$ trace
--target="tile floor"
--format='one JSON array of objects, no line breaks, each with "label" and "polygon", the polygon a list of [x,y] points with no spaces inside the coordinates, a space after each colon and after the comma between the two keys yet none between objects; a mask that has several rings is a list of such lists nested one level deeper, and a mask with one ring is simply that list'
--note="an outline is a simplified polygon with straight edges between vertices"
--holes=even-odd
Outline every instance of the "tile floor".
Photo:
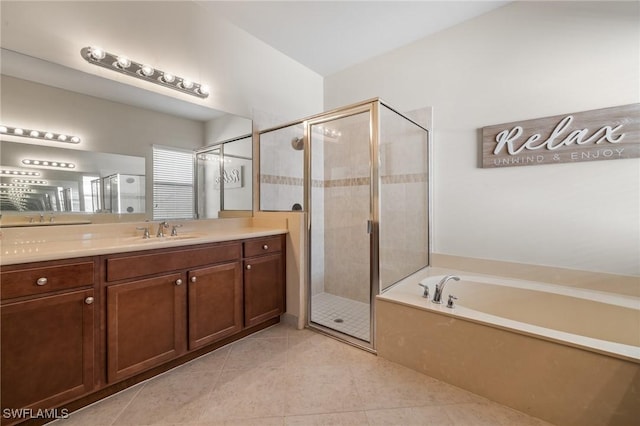
[{"label": "tile floor", "polygon": [[[311,319],[314,322],[368,342],[370,341],[370,308],[369,304],[353,300],[328,293],[320,293],[312,297],[311,310],[312,314]],[[335,322],[336,318],[342,322]]]},{"label": "tile floor", "polygon": [[287,325],[279,324],[217,350],[159,376],[130,388],[72,414],[68,419],[55,422],[55,426],[146,425],[198,426],[229,425],[251,426],[256,425],[450,425],[473,426],[480,425],[503,426],[532,425],[540,426],[549,424],[465,391],[309,330],[297,330]]}]

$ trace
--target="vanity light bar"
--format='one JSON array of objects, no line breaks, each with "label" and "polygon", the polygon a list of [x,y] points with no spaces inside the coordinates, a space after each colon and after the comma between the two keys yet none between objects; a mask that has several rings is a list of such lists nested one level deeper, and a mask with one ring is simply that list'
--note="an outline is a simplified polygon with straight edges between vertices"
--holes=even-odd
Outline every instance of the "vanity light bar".
[{"label": "vanity light bar", "polygon": [[67,162],[62,162],[46,160],[26,159],[22,159],[22,163],[28,166],[36,166],[40,167],[41,166],[57,168],[66,169],[71,169],[75,168],[75,164]]},{"label": "vanity light bar", "polygon": [[73,136],[59,133],[15,127],[0,125],[0,134],[44,140],[54,142],[62,142],[75,144],[80,143],[81,139],[77,136]]},{"label": "vanity light bar", "polygon": [[123,74],[167,87],[192,95],[202,98],[206,98],[209,94],[209,90],[207,86],[192,81],[186,78],[179,77],[167,72],[156,69],[149,65],[140,63],[133,61],[126,57],[113,54],[95,46],[93,47],[86,47],[81,49],[81,55],[89,63],[122,73]]},{"label": "vanity light bar", "polygon": [[25,176],[38,176],[42,175],[38,172],[21,170],[16,170],[2,169],[0,172],[1,175]]}]

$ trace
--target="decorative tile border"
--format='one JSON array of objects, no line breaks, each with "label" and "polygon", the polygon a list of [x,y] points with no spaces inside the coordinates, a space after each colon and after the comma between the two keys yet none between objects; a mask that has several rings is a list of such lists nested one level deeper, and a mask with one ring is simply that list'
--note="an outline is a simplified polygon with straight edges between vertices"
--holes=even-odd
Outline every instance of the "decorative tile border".
[{"label": "decorative tile border", "polygon": [[[312,179],[312,187],[320,188],[345,187],[370,185],[370,177],[355,177],[351,178],[324,180]],[[410,174],[383,176],[381,178],[382,184],[391,184],[414,183],[427,182],[428,178],[428,173],[415,173]],[[260,175],[260,183],[268,184],[292,186],[302,186],[304,182],[303,178],[273,175]]]},{"label": "decorative tile border", "polygon": [[428,181],[428,173],[414,173],[412,174],[395,175],[383,176],[381,178],[381,183],[385,184],[415,183],[426,182]]},{"label": "decorative tile border", "polygon": [[302,186],[304,182],[303,178],[284,176],[272,175],[260,174],[260,183],[280,185],[295,186]]}]

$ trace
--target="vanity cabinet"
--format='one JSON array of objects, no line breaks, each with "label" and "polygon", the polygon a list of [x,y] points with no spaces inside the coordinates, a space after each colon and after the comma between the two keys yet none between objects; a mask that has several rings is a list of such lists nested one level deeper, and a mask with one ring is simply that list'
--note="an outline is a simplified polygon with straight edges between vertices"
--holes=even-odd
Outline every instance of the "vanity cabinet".
[{"label": "vanity cabinet", "polygon": [[213,244],[176,249],[164,249],[110,256],[105,259],[107,344],[107,381],[111,383],[129,377],[176,358],[190,350],[203,346],[241,330],[242,326],[235,317],[242,311],[240,262],[242,244],[235,243]]},{"label": "vanity cabinet", "polygon": [[243,328],[243,292],[241,264],[239,260],[199,269],[188,272],[188,349],[193,350],[240,332]]},{"label": "vanity cabinet", "polygon": [[[96,395],[108,395],[275,323],[285,310],[285,235],[277,235],[239,240],[110,254],[74,259],[3,266],[1,274],[1,383],[2,409],[44,409],[76,407],[95,401]],[[2,419],[2,424],[14,424],[15,420]]]},{"label": "vanity cabinet", "polygon": [[132,281],[106,287],[107,307],[106,311],[107,323],[107,380],[112,382],[125,378],[175,358],[184,352],[185,333],[185,292],[184,277],[180,272],[152,278]]},{"label": "vanity cabinet", "polygon": [[244,295],[245,299],[244,314],[244,327],[249,327],[278,316],[284,313],[285,306],[284,265],[283,251],[284,241],[282,235],[270,238],[258,239],[244,243]]},{"label": "vanity cabinet", "polygon": [[[98,311],[94,288],[96,267],[93,259],[81,259],[73,262],[51,262],[3,267],[0,277],[2,298],[1,315],[2,330],[0,346],[1,356],[1,383],[2,409],[49,408],[91,392],[95,384],[95,321]],[[3,416],[3,424],[13,422]]]}]

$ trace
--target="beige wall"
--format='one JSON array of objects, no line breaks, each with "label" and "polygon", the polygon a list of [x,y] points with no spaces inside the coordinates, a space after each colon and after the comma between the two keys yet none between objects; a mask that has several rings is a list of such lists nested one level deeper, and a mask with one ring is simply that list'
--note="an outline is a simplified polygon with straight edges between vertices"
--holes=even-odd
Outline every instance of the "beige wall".
[{"label": "beige wall", "polygon": [[325,105],[327,109],[378,96],[403,112],[426,106],[433,106],[434,225],[433,248],[436,253],[623,274],[640,274],[640,167],[638,159],[493,169],[482,169],[478,167],[479,131],[483,126],[631,103],[640,101],[640,40],[638,36],[639,4],[634,2],[523,2],[517,1],[477,18],[325,78]]}]

